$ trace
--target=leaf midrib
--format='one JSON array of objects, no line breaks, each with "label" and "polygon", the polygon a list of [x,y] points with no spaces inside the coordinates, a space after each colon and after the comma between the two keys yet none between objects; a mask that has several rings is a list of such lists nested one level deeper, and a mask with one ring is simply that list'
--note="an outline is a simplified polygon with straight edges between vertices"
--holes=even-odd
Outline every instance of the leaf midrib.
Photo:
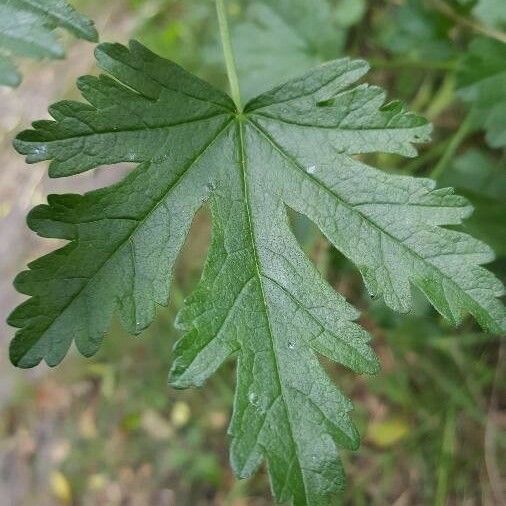
[{"label": "leaf midrib", "polygon": [[[162,130],[204,121],[226,115],[230,115],[230,113],[224,112],[218,112],[209,115],[182,121],[153,127],[147,126],[127,128],[123,128],[119,130],[108,130],[87,132],[69,136],[64,136],[53,139],[38,141],[28,141],[15,139],[15,142],[20,142],[26,144],[49,144],[71,140],[80,139],[86,137],[115,134],[119,135],[123,133],[127,133],[143,131],[150,131]],[[89,128],[93,128],[87,123],[85,123],[74,116],[65,116],[65,118],[78,121],[82,124]],[[153,157],[151,161],[155,160]]]},{"label": "leaf midrib", "polygon": [[[155,76],[146,72],[146,77],[153,81],[163,89],[187,97],[196,101],[214,105],[229,114],[236,112],[234,106],[232,99],[225,93],[221,92],[204,81],[199,80],[200,83],[203,83],[211,89],[207,90],[215,93],[219,93],[230,102],[227,106],[208,98],[201,98],[177,88],[168,86],[165,82],[161,81]],[[139,69],[130,64],[128,61],[118,60],[124,65],[136,73],[139,73]],[[140,95],[152,99],[152,98],[142,93],[142,91],[132,88]],[[110,72],[113,77],[117,79],[115,75],[107,68],[101,67],[105,71]],[[186,73],[184,69],[178,65],[172,62],[177,68]],[[120,81],[122,85],[128,88],[131,86]],[[103,52],[107,57],[111,58],[109,54]],[[191,77],[198,79],[195,75]]]},{"label": "leaf midrib", "polygon": [[[329,80],[322,83],[320,85],[317,89],[307,91],[283,100],[274,100],[268,101],[269,97],[274,97],[274,94],[279,92],[283,88],[287,86],[290,82],[280,85],[272,90],[252,99],[245,107],[245,113],[250,113],[263,114],[258,112],[270,106],[283,104],[303,98],[308,97],[320,91],[330,85],[332,82],[342,78],[348,73],[359,69],[349,69],[337,76],[332,76]],[[352,62],[349,58],[345,57],[337,60],[320,64],[318,68],[326,67],[336,63],[339,61],[343,61]],[[251,108],[251,104],[255,105],[255,102],[261,102],[261,99],[266,99],[268,103]],[[368,64],[364,61],[363,63],[368,67]],[[360,62],[363,60],[355,60]]]},{"label": "leaf midrib", "polygon": [[319,125],[303,123],[288,119],[284,119],[264,113],[255,113],[255,114],[276,122],[281,123],[302,127],[309,128],[327,130],[333,130],[337,132],[341,131],[348,132],[364,132],[380,130],[386,132],[404,130],[413,130],[419,128],[428,127],[428,122],[422,122],[418,125],[412,126],[406,126],[398,127],[384,126],[361,128],[353,128],[343,127],[340,125]]},{"label": "leaf midrib", "polygon": [[[131,238],[136,232],[149,218],[163,202],[171,191],[181,182],[192,166],[200,160],[208,150],[226,130],[234,118],[230,118],[210,141],[185,168],[180,175],[164,193],[163,195],[138,223],[134,229],[126,236],[125,240],[118,244],[110,254],[97,269],[92,276],[88,277],[88,282],[84,284],[47,325],[43,332],[39,334],[33,344],[39,341],[43,336],[61,316],[73,303],[81,294],[95,277],[108,263],[115,255]],[[23,356],[24,357],[32,349],[32,345]]]},{"label": "leaf midrib", "polygon": [[[359,214],[373,228],[382,234],[387,236],[397,244],[401,245],[405,249],[424,263],[428,264],[435,270],[440,273],[442,277],[464,294],[472,303],[476,304],[487,314],[487,310],[478,301],[473,298],[451,278],[438,267],[423,257],[417,252],[411,249],[403,242],[388,232],[383,229],[368,217],[355,208],[351,206],[340,196],[320,182],[317,178],[310,174],[293,158],[280,146],[272,138],[253,118],[249,117],[248,120],[261,136],[265,138],[268,143],[284,158],[293,166],[302,172],[306,177],[310,178],[313,182],[336,198],[342,205],[351,211]],[[452,318],[454,317],[452,312]]]},{"label": "leaf midrib", "polygon": [[[280,289],[320,327],[318,335],[311,338],[306,342],[311,346],[311,342],[317,341],[318,338],[325,333],[327,333],[333,337],[341,345],[354,353],[358,354],[363,361],[370,362],[370,360],[362,355],[360,351],[353,347],[352,343],[348,342],[341,337],[334,331],[328,329],[326,325],[323,324],[317,316],[316,316],[282,285],[277,281],[271,277],[264,275],[264,277],[273,283]],[[353,370],[351,366],[346,366],[348,369]],[[361,341],[363,344],[365,341]],[[362,372],[368,372],[367,370]]]},{"label": "leaf midrib", "polygon": [[240,152],[241,160],[240,158],[241,176],[243,185],[245,204],[248,222],[248,229],[250,237],[251,245],[254,256],[254,263],[259,286],[262,297],[262,301],[265,311],[269,334],[272,352],[276,369],[276,373],[281,395],[285,409],[288,424],[290,428],[291,438],[295,447],[300,475],[302,479],[305,497],[308,497],[307,486],[305,482],[305,476],[300,464],[301,460],[298,453],[298,447],[297,440],[294,435],[294,431],[292,426],[291,415],[286,399],[276,352],[274,340],[274,334],[271,326],[269,310],[262,281],[265,275],[261,272],[259,257],[256,244],[250,201],[250,193],[247,181],[245,147],[243,127],[243,122],[239,120],[238,125],[239,132]]}]

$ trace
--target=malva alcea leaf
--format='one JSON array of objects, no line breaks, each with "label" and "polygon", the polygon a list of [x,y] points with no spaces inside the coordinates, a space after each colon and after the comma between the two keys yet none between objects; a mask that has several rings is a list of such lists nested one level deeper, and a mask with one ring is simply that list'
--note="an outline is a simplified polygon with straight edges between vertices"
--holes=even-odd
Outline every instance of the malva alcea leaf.
[{"label": "malva alcea leaf", "polygon": [[82,195],[50,195],[47,205],[38,206],[29,214],[28,225],[41,236],[69,240],[66,246],[34,262],[16,280],[17,289],[31,297],[11,314],[10,324],[20,329],[11,343],[11,360],[20,367],[32,367],[44,359],[51,366],[61,361],[72,343],[87,357],[96,352],[115,312],[129,332],[137,334],[152,322],[157,306],[167,303],[172,268],[197,210],[207,202],[212,212],[213,231],[211,245],[201,281],[180,312],[177,325],[186,332],[175,347],[170,382],[179,389],[202,384],[229,356],[237,356],[238,379],[230,434],[232,438],[231,461],[237,476],[248,477],[266,459],[275,498],[299,505],[325,505],[327,496],[342,487],[344,480],[338,448],[357,448],[359,438],[349,416],[351,404],[324,373],[317,356],[323,355],[359,373],[375,373],[379,364],[368,343],[370,337],[354,321],[359,314],[338,294],[330,288],[300,248],[288,225],[287,206],[311,218],[332,243],[358,266],[370,292],[381,296],[394,310],[407,311],[411,306],[410,283],[419,287],[443,315],[456,324],[469,312],[490,332],[504,329],[504,310],[496,298],[502,294],[502,285],[480,265],[493,259],[486,245],[460,232],[440,227],[458,224],[472,211],[466,200],[426,179],[388,175],[359,162],[354,155],[379,151],[414,156],[413,143],[427,140],[431,126],[395,102],[386,104],[383,90],[357,82],[368,70],[367,62],[344,59],[333,61],[252,100],[240,114],[228,96],[134,42],[128,47],[102,43],[96,53],[99,66],[111,76],[82,77],[77,84],[88,104],[66,101],[50,107],[54,121],[39,121],[16,138],[15,147],[31,162],[51,160],[49,171],[52,177],[69,176],[100,166],[124,161],[139,162],[137,168],[118,184]]},{"label": "malva alcea leaf", "polygon": [[52,31],[58,27],[65,29],[77,37],[96,42],[98,35],[91,20],[80,14],[64,0],[0,0],[0,85],[17,86],[22,78],[9,57],[13,55],[35,58],[60,58],[64,56],[63,48]]},{"label": "malva alcea leaf", "polygon": [[[314,0],[310,2],[303,0],[262,0],[257,2],[251,2],[245,13],[245,19],[237,25],[234,31],[234,47],[238,56],[237,61],[243,95],[250,98],[268,87],[276,85],[326,60],[334,58],[340,54],[345,42],[345,31],[336,24],[343,16],[338,16],[337,7],[332,5],[326,0]],[[319,30],[313,30],[316,25]]]},{"label": "malva alcea leaf", "polygon": [[472,40],[468,53],[464,55],[460,64],[458,75],[459,93],[465,101],[470,104],[474,112],[474,122],[486,129],[486,139],[489,145],[494,148],[501,148],[506,147],[506,44],[493,39],[481,37]]}]

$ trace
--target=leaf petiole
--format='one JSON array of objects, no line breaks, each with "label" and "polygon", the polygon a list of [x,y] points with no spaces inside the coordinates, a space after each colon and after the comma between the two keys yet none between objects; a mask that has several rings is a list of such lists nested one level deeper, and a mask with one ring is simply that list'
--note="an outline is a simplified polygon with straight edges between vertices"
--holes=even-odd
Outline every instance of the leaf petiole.
[{"label": "leaf petiole", "polygon": [[224,0],[216,0],[216,7],[220,31],[221,39],[227,72],[232,98],[240,114],[242,111],[241,97],[239,83],[237,74],[234,55],[230,35]]}]

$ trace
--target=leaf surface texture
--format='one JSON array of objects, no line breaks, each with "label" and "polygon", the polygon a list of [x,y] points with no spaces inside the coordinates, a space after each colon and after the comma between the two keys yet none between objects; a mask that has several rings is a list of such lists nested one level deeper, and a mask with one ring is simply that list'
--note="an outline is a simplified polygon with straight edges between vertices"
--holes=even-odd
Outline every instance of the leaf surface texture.
[{"label": "leaf surface texture", "polygon": [[341,252],[358,265],[370,293],[381,297],[394,310],[407,311],[411,308],[410,285],[417,285],[444,316],[456,324],[469,312],[489,331],[504,329],[504,311],[497,299],[503,286],[480,265],[493,259],[490,248],[467,235],[441,226],[458,224],[472,212],[468,202],[448,189],[436,189],[434,181],[386,174],[359,161],[358,155],[380,151],[414,157],[414,143],[427,141],[431,128],[425,120],[406,111],[399,102],[386,103],[382,89],[357,82],[369,70],[366,62],[343,59],[327,63],[250,101],[241,114],[228,96],[133,41],[129,47],[102,43],[96,52],[99,65],[108,75],[80,78],[78,85],[87,103],[63,101],[50,108],[54,121],[40,121],[18,136],[14,146],[32,162],[50,160],[49,175],[60,178],[121,161],[138,162],[137,167],[119,184],[82,195],[50,195],[47,205],[37,206],[28,217],[29,226],[42,236],[69,240],[68,245],[34,262],[16,280],[17,289],[31,297],[11,314],[10,323],[20,329],[11,344],[11,360],[20,367],[32,367],[44,359],[51,366],[60,362],[72,343],[87,357],[96,352],[115,312],[129,332],[137,335],[153,321],[157,305],[167,304],[172,269],[198,208],[207,203],[211,208],[213,227],[211,245],[201,281],[177,317],[178,326],[186,332],[175,347],[170,382],[179,389],[203,384],[229,356],[237,358],[237,387],[230,433],[232,438],[231,461],[237,476],[248,477],[266,459],[275,498],[299,505],[327,504],[328,496],[342,487],[344,478],[338,450],[357,447],[359,438],[350,418],[351,403],[331,381],[318,361],[322,355],[359,373],[375,373],[379,367],[367,334],[355,321],[359,314],[319,274],[297,243],[287,220],[287,207],[308,216]]}]

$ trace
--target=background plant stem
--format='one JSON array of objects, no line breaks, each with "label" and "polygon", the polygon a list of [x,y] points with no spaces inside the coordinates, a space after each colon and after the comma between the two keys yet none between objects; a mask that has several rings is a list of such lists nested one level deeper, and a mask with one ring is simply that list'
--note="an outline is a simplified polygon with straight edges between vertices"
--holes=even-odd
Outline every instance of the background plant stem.
[{"label": "background plant stem", "polygon": [[506,44],[506,33],[500,30],[497,30],[482,24],[477,21],[460,15],[448,4],[442,0],[431,0],[430,3],[435,9],[458,24],[462,26],[484,35],[498,40]]},{"label": "background plant stem", "polygon": [[453,158],[459,147],[467,136],[472,124],[471,112],[462,122],[459,128],[452,138],[446,150],[438,163],[429,176],[433,179],[438,179],[443,173]]}]

